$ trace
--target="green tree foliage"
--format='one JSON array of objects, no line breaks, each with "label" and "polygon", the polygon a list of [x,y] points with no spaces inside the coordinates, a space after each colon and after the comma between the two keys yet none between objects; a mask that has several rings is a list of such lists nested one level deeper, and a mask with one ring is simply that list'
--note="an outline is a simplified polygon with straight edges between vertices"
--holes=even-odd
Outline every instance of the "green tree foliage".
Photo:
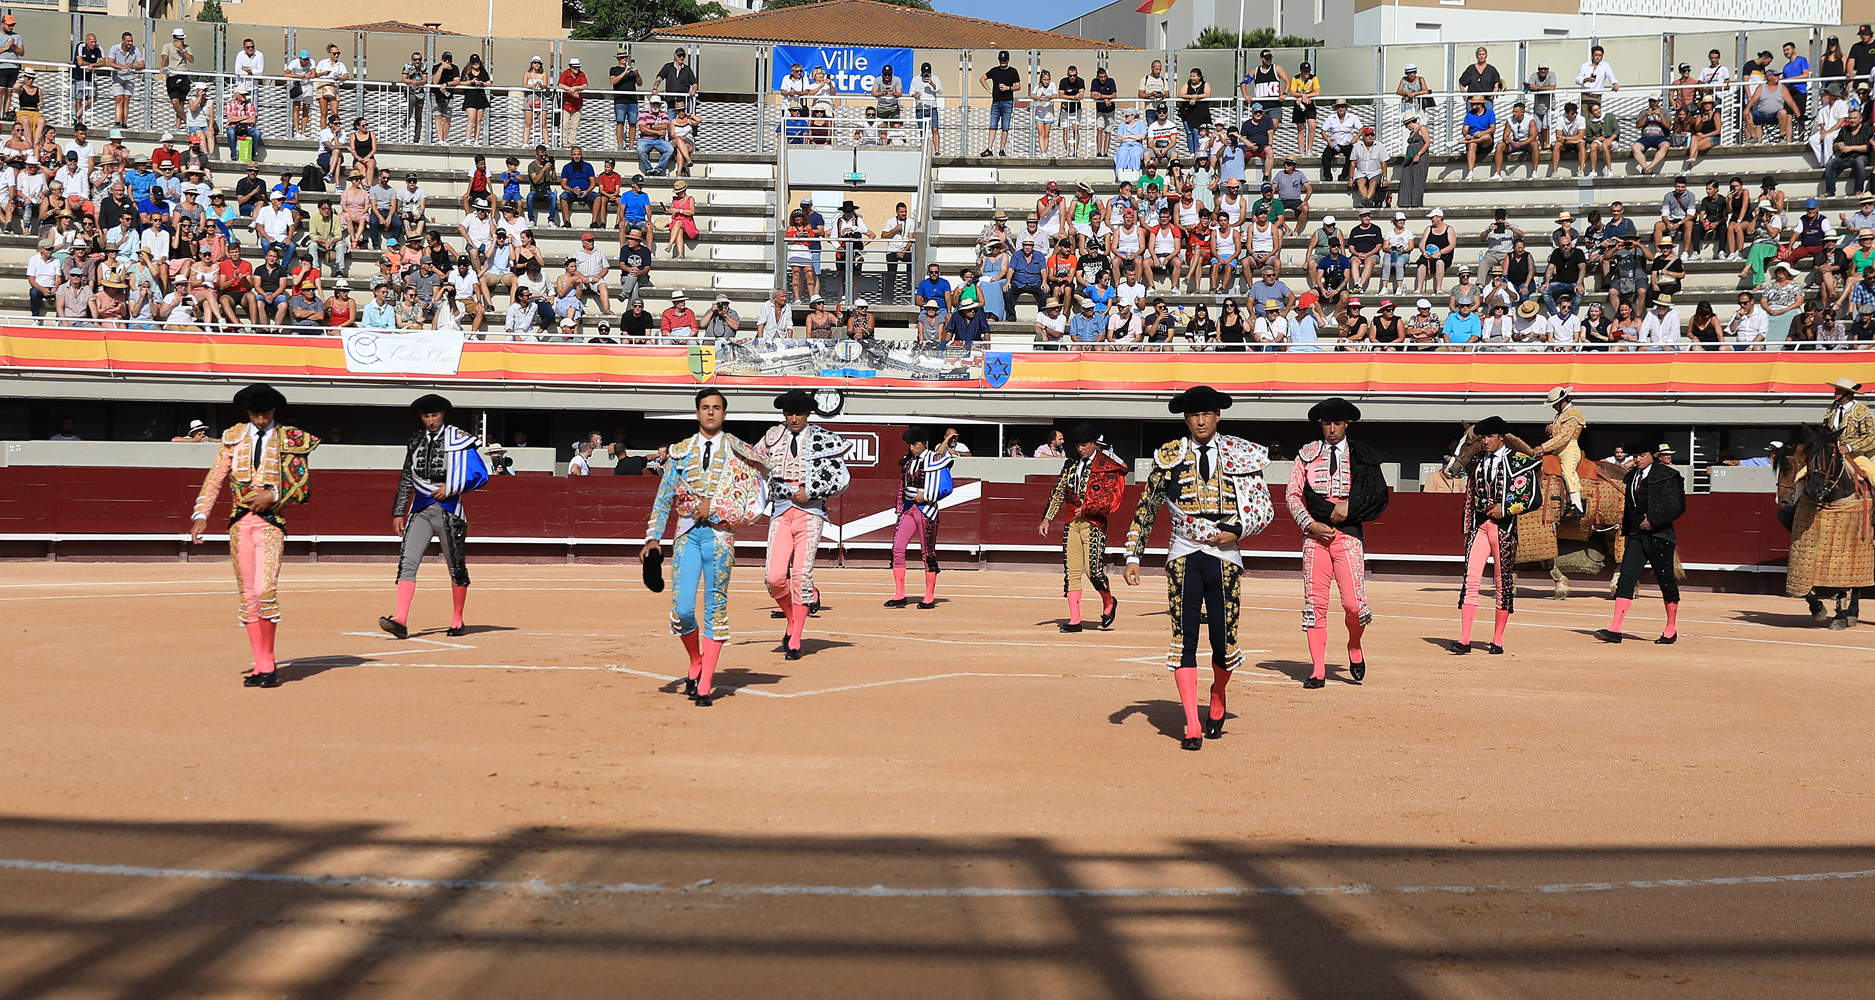
[{"label": "green tree foliage", "polygon": [[197,22],[220,23],[226,24],[227,20],[219,0],[206,0],[199,10],[196,18]]},{"label": "green tree foliage", "polygon": [[599,40],[640,40],[660,29],[729,16],[729,10],[713,0],[566,0],[562,5],[579,22],[570,35],[576,39]]},{"label": "green tree foliage", "polygon": [[1266,27],[1243,32],[1240,45],[1237,32],[1212,25],[1205,29],[1193,43],[1192,48],[1215,49],[1305,48],[1323,46],[1324,40],[1292,35],[1277,36],[1273,28]]}]

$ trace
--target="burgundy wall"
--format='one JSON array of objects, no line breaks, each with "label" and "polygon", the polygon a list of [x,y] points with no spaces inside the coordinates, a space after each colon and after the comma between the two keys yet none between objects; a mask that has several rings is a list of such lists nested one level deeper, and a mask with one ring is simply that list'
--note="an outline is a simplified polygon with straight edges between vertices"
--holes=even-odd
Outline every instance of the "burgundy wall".
[{"label": "burgundy wall", "polygon": [[[190,469],[104,469],[84,467],[0,467],[0,533],[149,534],[183,532],[204,472]],[[500,537],[640,539],[658,483],[653,477],[556,478],[534,474],[498,478],[469,498],[472,537]],[[1773,497],[1755,494],[1689,495],[1687,515],[1677,524],[1684,561],[1754,565],[1781,563],[1788,551],[1789,532],[1776,522]],[[316,471],[311,502],[288,511],[291,536],[388,534],[397,471]],[[1031,477],[1025,484],[983,483],[983,499],[944,511],[941,541],[947,545],[1048,544],[1034,531],[1052,488],[1052,477]],[[1376,555],[1460,555],[1461,550],[1459,494],[1397,493],[1386,515],[1367,529],[1368,551]],[[828,506],[836,524],[890,508],[897,482],[871,469]],[[1301,538],[1278,493],[1276,522],[1247,544],[1257,550],[1294,550]],[[1122,543],[1126,524],[1116,514],[1110,544]],[[1131,512],[1140,487],[1130,486],[1121,511]],[[229,507],[224,497],[210,520],[221,525]],[[1160,547],[1166,541],[1163,516],[1151,542]],[[890,540],[890,528],[863,536],[866,541]]]}]

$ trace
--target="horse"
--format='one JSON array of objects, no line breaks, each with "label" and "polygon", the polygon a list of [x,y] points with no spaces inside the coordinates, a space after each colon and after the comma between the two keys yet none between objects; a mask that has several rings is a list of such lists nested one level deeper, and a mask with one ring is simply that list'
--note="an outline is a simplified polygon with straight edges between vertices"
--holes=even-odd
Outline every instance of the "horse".
[{"label": "horse", "polygon": [[[1859,621],[1859,589],[1875,586],[1875,498],[1871,499],[1869,485],[1858,478],[1854,467],[1843,458],[1837,432],[1815,425],[1807,428],[1792,462],[1799,470],[1795,484],[1796,505],[1791,524],[1792,535],[1786,586],[1788,596],[1804,598],[1814,621],[1835,630],[1850,628]],[[1834,602],[1834,615],[1825,602]]]},{"label": "horse", "polygon": [[[1520,566],[1534,565],[1546,570],[1554,584],[1553,597],[1561,601],[1572,593],[1568,572],[1593,575],[1619,559],[1619,529],[1624,509],[1624,478],[1627,470],[1617,463],[1582,460],[1578,467],[1585,513],[1575,516],[1568,511],[1567,492],[1558,455],[1544,455],[1541,482],[1541,505],[1518,518],[1519,551],[1517,559]],[[1458,453],[1449,460],[1443,470],[1449,479],[1462,479],[1464,468],[1479,445],[1467,426],[1465,439]],[[1513,451],[1531,455],[1534,449],[1515,435],[1507,434],[1504,441]],[[1675,573],[1683,576],[1675,553]]]}]

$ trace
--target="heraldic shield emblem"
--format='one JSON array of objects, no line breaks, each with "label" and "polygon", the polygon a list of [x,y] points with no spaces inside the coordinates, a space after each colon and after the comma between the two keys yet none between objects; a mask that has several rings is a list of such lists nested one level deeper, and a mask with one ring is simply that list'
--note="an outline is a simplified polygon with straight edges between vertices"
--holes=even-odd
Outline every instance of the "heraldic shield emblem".
[{"label": "heraldic shield emblem", "polygon": [[984,357],[983,379],[990,388],[1003,388],[1011,377],[1013,360],[1011,352],[987,352]]},{"label": "heraldic shield emblem", "polygon": [[691,344],[688,350],[689,370],[697,382],[708,382],[713,379],[715,372],[715,346],[711,344]]}]

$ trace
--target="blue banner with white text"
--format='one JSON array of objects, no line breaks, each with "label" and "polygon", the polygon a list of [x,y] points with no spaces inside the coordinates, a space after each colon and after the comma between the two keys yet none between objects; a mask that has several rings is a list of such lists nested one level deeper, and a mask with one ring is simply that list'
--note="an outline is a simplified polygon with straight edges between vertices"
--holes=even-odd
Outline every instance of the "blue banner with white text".
[{"label": "blue banner with white text", "polygon": [[906,92],[912,75],[913,50],[909,48],[870,48],[835,46],[777,45],[772,48],[772,88],[777,91],[783,90],[783,82],[791,73],[794,65],[801,65],[803,78],[812,81],[816,67],[824,70],[837,95],[870,95],[885,67],[890,66],[894,78],[900,81],[900,92]]}]

